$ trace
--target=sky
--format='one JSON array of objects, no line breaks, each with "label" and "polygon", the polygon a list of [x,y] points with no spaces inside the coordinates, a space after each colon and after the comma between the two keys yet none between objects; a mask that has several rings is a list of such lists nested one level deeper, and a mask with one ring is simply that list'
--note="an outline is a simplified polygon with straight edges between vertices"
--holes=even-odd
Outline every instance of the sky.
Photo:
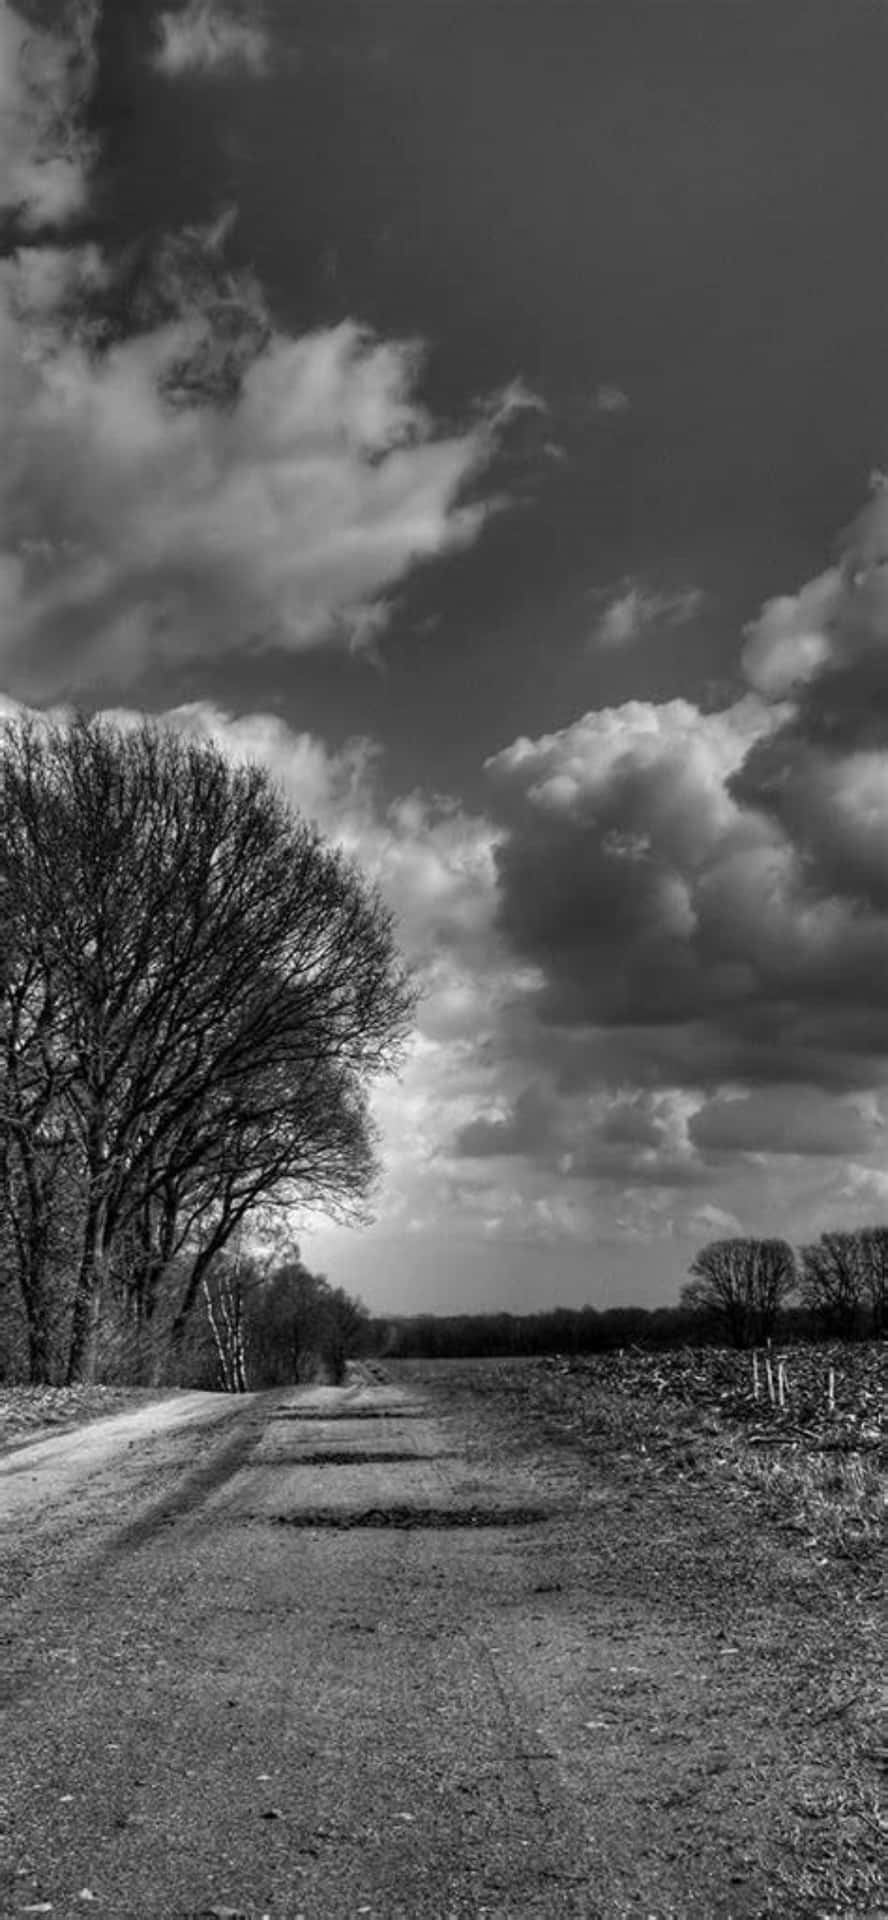
[{"label": "sky", "polygon": [[369,1226],[301,1223],[303,1257],[383,1313],[674,1301],[701,1244],[740,1233],[792,1239],[888,1218],[888,257],[886,247],[888,0],[445,0],[0,0],[0,700],[2,708],[148,714],[266,765],[296,807],[356,856],[390,905],[424,993],[404,1075],[375,1095],[384,1167]]}]

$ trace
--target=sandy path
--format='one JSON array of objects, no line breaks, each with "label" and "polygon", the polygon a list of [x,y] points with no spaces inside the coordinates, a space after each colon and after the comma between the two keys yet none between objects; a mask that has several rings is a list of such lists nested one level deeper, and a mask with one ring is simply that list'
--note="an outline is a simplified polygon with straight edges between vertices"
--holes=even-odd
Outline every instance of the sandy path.
[{"label": "sandy path", "polygon": [[94,1492],[105,1471],[110,1469],[117,1485],[123,1454],[131,1448],[141,1448],[163,1435],[230,1419],[233,1403],[216,1392],[190,1391],[48,1437],[18,1445],[0,1459],[0,1529],[28,1510],[42,1514],[88,1487]]}]

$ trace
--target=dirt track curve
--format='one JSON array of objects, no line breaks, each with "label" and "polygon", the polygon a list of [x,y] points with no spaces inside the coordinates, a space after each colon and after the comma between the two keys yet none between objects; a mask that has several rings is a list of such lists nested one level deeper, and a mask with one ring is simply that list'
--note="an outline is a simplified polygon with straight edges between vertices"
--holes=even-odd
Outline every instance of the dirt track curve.
[{"label": "dirt track curve", "polygon": [[[781,1897],[773,1907],[754,1839],[763,1814],[752,1799],[732,1838],[706,1836],[705,1791],[727,1764],[736,1731],[707,1715],[707,1667],[718,1651],[568,1586],[570,1555],[584,1516],[553,1474],[465,1456],[458,1422],[402,1388],[364,1378],[345,1389],[288,1390],[234,1401],[196,1394],[13,1451],[0,1462],[2,1637],[8,1666],[0,1780],[5,1835],[0,1876],[0,1913],[176,1920],[212,1915],[274,1920],[424,1920],[424,1916],[646,1916],[648,1920],[748,1920],[755,1914],[807,1911]],[[707,1765],[688,1799],[704,1794],[700,1828],[664,1808],[681,1771],[689,1716]],[[679,1689],[684,1720],[656,1712]],[[582,1497],[588,1513],[605,1497],[591,1485]]]}]

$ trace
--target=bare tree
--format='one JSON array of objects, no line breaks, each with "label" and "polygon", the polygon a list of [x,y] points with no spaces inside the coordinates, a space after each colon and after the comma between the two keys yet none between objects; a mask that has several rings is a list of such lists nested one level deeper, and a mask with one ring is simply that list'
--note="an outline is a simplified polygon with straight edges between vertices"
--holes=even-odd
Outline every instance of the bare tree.
[{"label": "bare tree", "polygon": [[754,1344],[764,1344],[773,1338],[781,1309],[798,1289],[798,1273],[795,1252],[788,1242],[778,1237],[750,1241],[748,1294],[750,1333]]},{"label": "bare tree", "polygon": [[188,1243],[196,1251],[174,1324],[180,1334],[209,1264],[253,1209],[269,1202],[357,1203],[366,1195],[375,1167],[367,1108],[368,1082],[397,1064],[413,1011],[413,987],[395,948],[391,916],[351,862],[325,846],[315,829],[293,815],[263,769],[233,768],[215,748],[149,725],[126,732],[91,719],[69,725],[9,724],[0,740],[0,877],[6,908],[7,994],[29,987],[52,1041],[44,1063],[33,1048],[39,1097],[66,1141],[83,1196],[68,1366],[69,1380],[92,1377],[101,1304],[117,1248],[142,1243],[130,1286],[136,1311],[148,1314],[175,1253]]},{"label": "bare tree", "polygon": [[699,1251],[691,1267],[692,1280],[681,1291],[682,1306],[706,1311],[719,1321],[732,1345],[742,1348],[772,1338],[780,1308],[797,1287],[795,1255],[787,1242],[777,1239],[734,1238],[709,1243]]},{"label": "bare tree", "polygon": [[346,1358],[365,1347],[370,1316],[362,1302],[305,1268],[297,1249],[291,1246],[280,1259],[269,1263],[263,1271],[254,1265],[253,1284],[245,1289],[246,1338],[251,1381],[258,1385],[325,1374],[334,1384],[344,1378]]},{"label": "bare tree", "polygon": [[748,1344],[748,1310],[745,1286],[746,1265],[745,1254],[746,1242],[738,1239],[710,1242],[698,1252],[690,1268],[692,1278],[681,1291],[681,1304],[695,1310],[705,1312],[722,1326],[731,1344],[738,1347]]},{"label": "bare tree", "polygon": [[863,1298],[870,1312],[871,1330],[874,1337],[881,1337],[888,1332],[888,1226],[875,1226],[859,1230]]},{"label": "bare tree", "polygon": [[881,1285],[874,1247],[869,1245],[865,1231],[834,1231],[822,1234],[817,1242],[802,1248],[802,1300],[818,1317],[825,1333],[841,1338],[850,1338],[860,1332],[870,1291]]},{"label": "bare tree", "polygon": [[245,1341],[245,1296],[243,1255],[240,1251],[235,1257],[218,1262],[212,1274],[204,1273],[201,1283],[208,1321],[216,1348],[219,1367],[220,1383],[226,1392],[245,1392],[248,1386]]}]

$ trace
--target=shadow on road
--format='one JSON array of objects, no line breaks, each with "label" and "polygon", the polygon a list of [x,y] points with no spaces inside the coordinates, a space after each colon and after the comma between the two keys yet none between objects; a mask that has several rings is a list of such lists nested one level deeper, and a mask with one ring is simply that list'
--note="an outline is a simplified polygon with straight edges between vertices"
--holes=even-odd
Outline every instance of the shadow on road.
[{"label": "shadow on road", "polygon": [[237,1474],[253,1454],[262,1436],[266,1414],[255,1402],[238,1417],[237,1431],[225,1442],[219,1444],[212,1432],[207,1435],[211,1448],[209,1458],[180,1476],[174,1488],[140,1514],[138,1518],[115,1534],[113,1540],[97,1561],[98,1568],[147,1543],[176,1521],[193,1512],[204,1500]]}]

